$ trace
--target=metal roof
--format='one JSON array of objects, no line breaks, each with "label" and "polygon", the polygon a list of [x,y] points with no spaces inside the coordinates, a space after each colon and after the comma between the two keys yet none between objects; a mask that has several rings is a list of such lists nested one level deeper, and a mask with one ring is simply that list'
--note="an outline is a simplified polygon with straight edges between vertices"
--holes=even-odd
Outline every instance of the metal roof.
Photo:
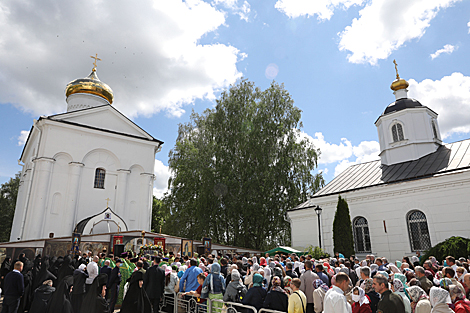
[{"label": "metal roof", "polygon": [[[470,168],[470,139],[442,145],[435,152],[422,157],[416,160],[399,163],[388,166],[382,165],[380,160],[373,161],[350,166],[314,195],[312,198],[317,198],[375,186],[432,177],[433,176]],[[308,201],[290,210],[302,209],[311,205]]]}]

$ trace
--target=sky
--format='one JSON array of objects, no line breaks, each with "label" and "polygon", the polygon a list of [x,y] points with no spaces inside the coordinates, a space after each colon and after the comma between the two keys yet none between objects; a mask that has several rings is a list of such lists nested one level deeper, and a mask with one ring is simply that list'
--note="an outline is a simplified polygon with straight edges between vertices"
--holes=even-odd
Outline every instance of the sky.
[{"label": "sky", "polygon": [[189,122],[191,111],[200,112],[215,106],[215,101],[222,91],[243,77],[265,90],[273,81],[284,84],[295,103],[302,111],[303,135],[309,137],[321,152],[317,171],[322,171],[327,183],[350,165],[378,159],[379,148],[377,132],[374,122],[395,98],[389,87],[396,75],[393,60],[397,61],[400,76],[410,83],[408,97],[416,99],[439,114],[438,121],[443,139],[447,143],[470,138],[470,1],[446,0],[287,0],[258,1],[248,0],[89,1],[85,2],[62,1],[0,0],[0,183],[4,183],[22,169],[18,161],[33,120],[40,116],[66,112],[64,89],[68,82],[88,75],[93,67],[91,55],[99,54],[98,77],[113,89],[115,107],[156,138],[166,142],[156,157],[154,194],[160,198],[166,190],[169,176],[168,153],[175,145],[179,123]]}]

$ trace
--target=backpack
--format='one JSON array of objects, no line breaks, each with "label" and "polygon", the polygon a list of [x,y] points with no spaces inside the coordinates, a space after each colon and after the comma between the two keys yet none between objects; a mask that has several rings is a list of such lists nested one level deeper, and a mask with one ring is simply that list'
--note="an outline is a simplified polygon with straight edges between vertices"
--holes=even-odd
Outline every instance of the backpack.
[{"label": "backpack", "polygon": [[235,301],[233,302],[240,303],[241,303],[243,299],[243,288],[244,290],[243,286],[240,286],[236,288],[237,293],[235,299]]}]

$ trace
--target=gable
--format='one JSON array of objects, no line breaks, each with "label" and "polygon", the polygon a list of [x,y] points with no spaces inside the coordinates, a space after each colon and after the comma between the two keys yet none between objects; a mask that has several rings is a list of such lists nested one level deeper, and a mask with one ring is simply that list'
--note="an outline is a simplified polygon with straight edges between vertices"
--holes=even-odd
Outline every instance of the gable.
[{"label": "gable", "polygon": [[150,140],[155,140],[154,138],[110,105],[104,105],[102,106],[60,114],[47,117],[53,120],[72,123],[95,128],[143,138]]}]

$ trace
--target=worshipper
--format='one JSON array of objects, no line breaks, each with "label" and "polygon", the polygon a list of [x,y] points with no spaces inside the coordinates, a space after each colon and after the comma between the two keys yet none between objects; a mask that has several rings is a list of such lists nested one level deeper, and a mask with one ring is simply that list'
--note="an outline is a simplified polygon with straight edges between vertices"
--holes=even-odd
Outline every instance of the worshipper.
[{"label": "worshipper", "polygon": [[313,289],[314,291],[313,283],[316,279],[320,279],[318,275],[312,271],[313,269],[313,262],[309,260],[307,260],[304,265],[305,269],[305,272],[300,276],[301,284],[300,288],[302,292],[306,295],[307,299],[307,306],[306,313],[314,313],[314,312]]},{"label": "worshipper", "polygon": [[433,283],[426,277],[424,268],[420,266],[416,266],[415,269],[415,273],[416,277],[420,283],[420,286],[424,289],[426,293],[429,293],[430,288],[433,286]]},{"label": "worshipper", "polygon": [[202,286],[206,278],[205,274],[204,273],[200,273],[197,277],[198,287],[196,290],[183,293],[183,295],[187,297],[192,297],[190,296],[197,298],[196,301],[198,304],[198,306],[207,302],[207,299],[202,297]]},{"label": "worshipper", "polygon": [[32,302],[32,296],[35,289],[33,289],[33,281],[32,270],[34,264],[26,257],[24,253],[21,253],[18,259],[23,263],[23,269],[20,273],[23,275],[24,287],[24,294],[20,301],[20,305],[17,311],[21,313],[29,310]]},{"label": "worshipper", "polygon": [[292,262],[288,262],[286,265],[286,275],[291,277],[292,278],[298,278],[298,274],[294,271],[293,270],[293,264]]},{"label": "worshipper", "polygon": [[24,293],[24,278],[22,274],[23,266],[23,262],[18,261],[14,263],[13,270],[5,276],[4,281],[4,285],[3,294],[4,296],[2,306],[2,313],[16,313],[20,304],[20,300]]},{"label": "worshipper", "polygon": [[296,278],[292,280],[291,284],[293,292],[291,296],[288,299],[288,308],[287,312],[290,313],[305,313],[306,309],[307,299],[305,295],[300,289],[301,284],[301,280],[297,278]]},{"label": "worshipper", "polygon": [[425,270],[427,270],[431,272],[433,276],[435,275],[435,271],[436,269],[434,268],[432,263],[431,260],[427,260],[423,263],[423,268],[424,266]]},{"label": "worshipper", "polygon": [[454,311],[457,313],[465,313],[470,312],[470,303],[469,301],[465,299],[465,293],[456,285],[452,285],[450,286],[449,287],[449,292],[451,299],[452,303],[454,306]]},{"label": "worshipper", "polygon": [[221,267],[221,273],[226,279],[227,275],[228,265],[228,260],[226,258],[222,258],[220,261]]},{"label": "worshipper", "polygon": [[272,285],[271,290],[269,290],[266,296],[265,300],[263,304],[263,308],[279,311],[286,312],[288,308],[288,297],[286,293],[281,286],[281,278],[275,275],[272,279]]},{"label": "worshipper", "polygon": [[80,264],[78,268],[74,271],[73,276],[73,285],[74,287],[72,291],[72,306],[74,312],[79,313],[81,309],[82,303],[86,293],[86,288],[85,284],[87,277],[88,279],[88,274],[85,272],[86,266],[85,264]]},{"label": "worshipper", "polygon": [[122,279],[120,271],[121,264],[124,262],[120,259],[115,260],[116,265],[111,272],[110,276],[108,278],[106,289],[109,290],[110,303],[109,304],[110,312],[114,312],[114,308],[118,299],[119,291]]},{"label": "worshipper", "polygon": [[366,279],[370,278],[371,270],[368,266],[363,266],[365,267],[361,267],[359,271],[360,273],[360,278],[361,278],[358,283],[358,287],[359,286],[364,289],[364,288],[363,284]]},{"label": "worshipper", "polygon": [[470,294],[469,296],[470,290],[470,273],[468,273],[464,275],[464,283],[463,283],[468,291],[467,291],[466,295],[467,299],[470,298]]},{"label": "worshipper", "polygon": [[223,297],[223,301],[226,302],[242,302],[242,301],[245,296],[247,292],[246,287],[241,283],[240,278],[240,274],[237,269],[233,269],[231,273],[231,277],[232,281],[227,285],[226,290]]},{"label": "worshipper", "polygon": [[448,291],[444,289],[432,286],[430,290],[429,295],[430,301],[432,308],[431,313],[453,313],[454,311],[447,305],[451,303],[451,299]]},{"label": "worshipper", "polygon": [[[144,280],[144,273],[140,271],[136,271],[130,279],[129,283],[129,287],[123,301],[120,312],[123,313],[152,313],[152,306],[150,301],[143,286]],[[170,313],[174,311],[167,311]]]},{"label": "worshipper", "polygon": [[[153,266],[148,269],[145,274],[144,279],[144,283],[143,287],[146,293],[152,304],[154,311],[157,311],[159,306],[160,300],[163,296],[165,285],[165,273],[163,269],[157,265],[161,262],[161,258],[157,256],[158,257],[153,257]],[[195,266],[196,264],[194,260],[192,268],[201,270]],[[180,290],[184,292],[184,290],[180,283]],[[185,286],[188,287],[188,282]],[[189,269],[185,273],[186,273]]]},{"label": "worshipper", "polygon": [[50,299],[47,304],[46,313],[54,313],[58,312],[65,313],[74,313],[71,302],[70,291],[71,293],[71,288],[73,284],[73,276],[67,276],[61,281],[60,281],[55,291]]},{"label": "worshipper", "polygon": [[369,277],[373,278],[378,271],[378,267],[380,267],[376,264],[374,263],[370,265],[371,274],[370,274],[371,276]]},{"label": "worshipper", "polygon": [[324,265],[320,264],[317,264],[315,267],[315,269],[316,273],[320,280],[321,279],[328,287],[329,285],[329,277],[324,272]]},{"label": "worshipper", "polygon": [[453,268],[449,267],[445,267],[443,270],[443,273],[445,277],[450,279],[452,283],[453,284],[458,286],[462,291],[465,295],[465,290],[461,283],[457,281],[457,280],[455,277],[455,271]]},{"label": "worshipper", "polygon": [[28,313],[45,313],[47,308],[48,301],[52,298],[53,293],[55,292],[56,288],[52,287],[53,283],[52,280],[46,280],[43,284],[34,291],[34,294],[32,303],[31,308]]},{"label": "worshipper", "polygon": [[[86,290],[88,291],[95,278],[98,276],[99,272],[98,264],[97,263],[99,260],[98,256],[96,256],[92,258],[90,262],[88,262],[87,269],[88,277],[86,280]],[[89,258],[91,251],[89,254],[88,252],[88,257],[85,259],[89,260]]]},{"label": "worshipper", "polygon": [[2,263],[0,270],[0,289],[3,290],[4,288],[4,279],[7,274],[11,271],[11,258],[7,256]]},{"label": "worshipper", "polygon": [[402,266],[405,262],[407,265],[407,267],[414,271],[415,270],[414,267],[413,263],[410,261],[409,257],[405,256],[404,256],[402,260]]},{"label": "worshipper", "polygon": [[323,306],[324,298],[326,293],[329,289],[328,285],[322,280],[318,279],[313,282],[314,289],[313,294],[314,311],[315,313],[319,313],[323,312]]},{"label": "worshipper", "polygon": [[100,275],[96,276],[87,293],[85,296],[80,313],[113,313],[109,311],[109,305],[105,298],[106,292],[106,286],[108,279],[107,275],[103,274],[98,274]]},{"label": "worshipper", "polygon": [[376,292],[381,293],[381,299],[378,304],[377,309],[378,312],[389,313],[405,313],[405,307],[401,296],[394,294],[388,287],[388,281],[386,277],[380,274],[374,276],[373,282],[373,286]]},{"label": "worshipper", "polygon": [[405,286],[401,280],[397,278],[394,278],[392,282],[392,289],[394,293],[401,296],[405,307],[405,312],[408,313],[412,313],[412,310],[410,301],[408,297],[405,293]]},{"label": "worshipper", "polygon": [[102,274],[106,274],[108,277],[109,278],[111,274],[112,268],[110,266],[110,261],[108,260],[104,260],[103,266],[99,269],[99,273]]},{"label": "worshipper", "polygon": [[66,255],[68,256],[65,256],[61,265],[59,269],[58,270],[57,281],[59,282],[63,280],[66,276],[70,276],[73,275],[75,269],[72,265],[72,258],[70,255]]},{"label": "worshipper", "polygon": [[[220,274],[221,269],[219,264],[213,263],[211,267],[211,271],[209,275],[205,279],[202,285],[203,290],[207,286],[208,295],[206,296],[210,299],[216,299],[221,300],[223,299],[223,295],[225,291],[225,282],[224,277]],[[222,303],[214,301],[211,306],[215,309],[222,309]],[[253,277],[256,275],[260,274],[254,274]]]},{"label": "worshipper", "polygon": [[[179,286],[180,292],[184,292],[195,291],[198,287],[199,285],[197,281],[197,275],[204,272],[200,269],[202,268],[197,267],[197,261],[194,257],[190,261],[190,268],[187,269],[180,280],[180,284]],[[150,293],[148,293],[148,294],[150,298]]]},{"label": "worshipper", "polygon": [[49,280],[56,281],[57,278],[48,270],[49,266],[49,259],[46,255],[46,257],[42,258],[40,271],[38,272],[36,276],[32,286],[33,290],[35,290],[40,287],[43,283],[44,281]]},{"label": "worshipper", "polygon": [[349,284],[350,280],[348,276],[344,273],[341,272],[335,275],[334,286],[332,282],[333,287],[326,292],[324,300],[324,313],[349,313],[352,311],[350,306],[345,296],[345,292],[349,289]]},{"label": "worshipper", "polygon": [[[179,284],[178,277],[176,273],[177,268],[176,264],[171,267],[167,267],[165,271],[165,286],[164,293],[165,297],[167,300],[165,310],[166,312],[171,313],[175,310],[173,304],[175,300],[174,298],[174,294],[179,288]],[[135,276],[140,271],[136,271],[132,276]]]},{"label": "worshipper", "polygon": [[407,289],[406,287],[405,292],[408,298],[410,299],[412,311],[414,313],[430,313],[432,309],[431,304],[429,300],[429,298],[426,294],[426,293],[421,287],[417,286],[413,286],[408,288]]},{"label": "worshipper", "polygon": [[463,284],[463,280],[464,276],[467,272],[467,271],[464,267],[460,266],[458,268],[457,266],[456,272],[455,270],[456,274],[457,277],[456,278],[459,282]]},{"label": "worshipper", "polygon": [[131,276],[135,267],[135,265],[129,261],[129,258],[132,258],[133,256],[132,252],[128,251],[130,252],[124,252],[121,254],[121,258],[120,258],[122,262],[120,266],[119,271],[121,275],[121,282],[119,288],[118,297],[116,303],[117,304],[122,304],[122,302],[124,297],[124,293],[125,285],[127,281]]},{"label": "worshipper", "polygon": [[291,284],[293,279],[289,276],[286,275],[283,280],[284,286],[284,290],[289,297],[293,292]]},{"label": "worshipper", "polygon": [[365,292],[362,288],[355,286],[352,290],[352,301],[354,301],[353,305],[352,306],[352,313],[371,313],[372,311],[369,302],[370,302],[368,298],[365,294]]},{"label": "worshipper", "polygon": [[[231,275],[231,273],[233,270],[238,268],[236,264],[231,264],[228,268],[227,274],[228,273],[225,281],[226,283],[226,288],[228,285],[232,280]],[[270,268],[266,267],[267,270],[270,270],[268,269]]]}]

